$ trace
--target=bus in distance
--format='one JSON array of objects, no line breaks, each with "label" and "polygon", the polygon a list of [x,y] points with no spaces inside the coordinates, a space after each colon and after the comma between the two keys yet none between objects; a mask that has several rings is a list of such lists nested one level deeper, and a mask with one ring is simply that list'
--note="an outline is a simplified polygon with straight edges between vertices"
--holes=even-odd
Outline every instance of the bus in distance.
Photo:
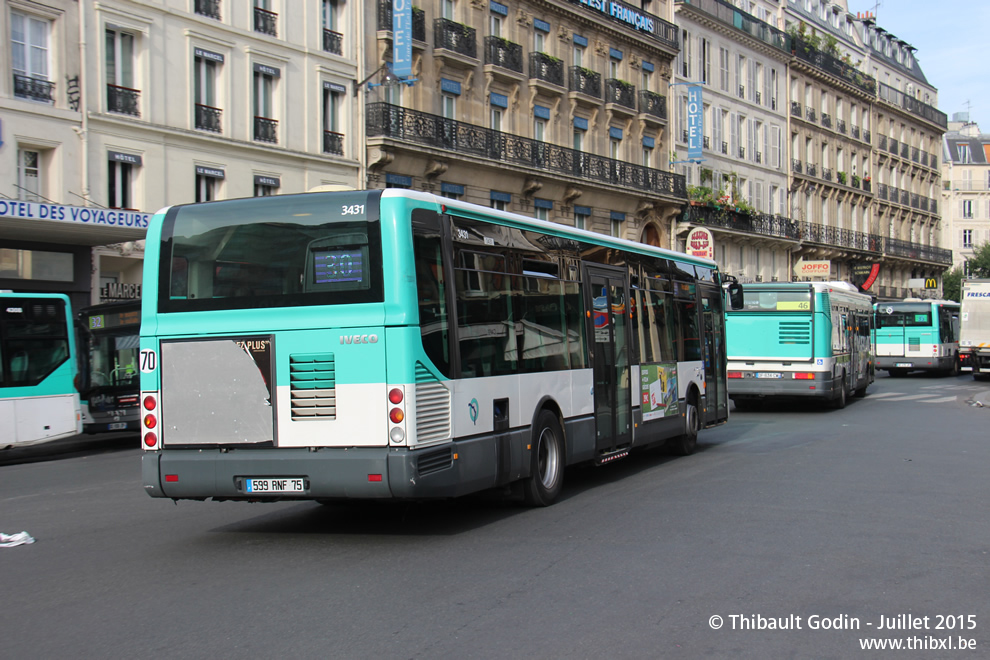
[{"label": "bus in distance", "polygon": [[744,410],[768,398],[810,397],[829,401],[837,408],[845,407],[849,394],[864,396],[869,385],[874,381],[875,371],[870,332],[872,300],[847,282],[777,283],[745,284],[742,309],[728,309],[726,315],[729,395],[738,410]]},{"label": "bus in distance", "polygon": [[19,293],[0,291],[0,426],[3,430],[0,440],[0,449],[33,445],[76,435],[82,432],[80,402],[76,381],[78,372],[72,311],[68,296],[61,294]]},{"label": "bus in distance", "polygon": [[177,499],[248,500],[370,498],[422,499],[451,497],[507,486],[533,505],[549,505],[560,495],[565,467],[577,463],[607,464],[641,447],[664,444],[678,454],[692,453],[700,430],[727,420],[722,277],[713,261],[420,192],[391,189],[309,193],[203,203],[165,208],[151,221],[146,245],[140,353],[143,483],[150,496]]},{"label": "bus in distance", "polygon": [[140,300],[98,304],[80,311],[81,338],[81,378],[80,393],[83,403],[84,432],[91,433],[114,431],[137,431],[139,427],[139,374],[138,363],[140,316]]},{"label": "bus in distance", "polygon": [[902,376],[911,371],[921,370],[954,376],[960,374],[959,345],[959,322],[960,304],[952,301],[909,298],[902,301],[876,303],[874,329],[878,369],[887,370],[890,376]]}]

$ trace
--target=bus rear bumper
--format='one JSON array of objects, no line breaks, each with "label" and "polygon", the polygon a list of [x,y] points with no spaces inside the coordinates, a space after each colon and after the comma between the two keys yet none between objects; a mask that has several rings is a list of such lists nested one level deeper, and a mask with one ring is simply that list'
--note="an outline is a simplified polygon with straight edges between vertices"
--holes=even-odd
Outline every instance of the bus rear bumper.
[{"label": "bus rear bumper", "polygon": [[728,380],[728,394],[731,399],[741,399],[752,400],[778,397],[783,398],[799,397],[804,398],[833,398],[837,390],[837,381],[833,381],[830,374],[823,373],[820,378],[817,374],[814,380],[786,378],[778,379],[767,379],[745,378]]},{"label": "bus rear bumper", "polygon": [[[319,448],[313,451],[308,448],[201,449],[170,449],[144,453],[142,457],[142,475],[144,487],[150,496],[177,499],[249,500],[256,501],[334,499],[371,499],[392,498],[415,499],[454,497],[496,486],[497,473],[495,440],[489,437],[452,443],[435,448],[419,450],[380,448]],[[248,492],[246,482],[248,478],[303,479],[304,492],[293,493],[261,494]]]},{"label": "bus rear bumper", "polygon": [[953,367],[953,357],[949,356],[937,357],[923,357],[919,356],[903,357],[895,357],[876,356],[876,368],[882,370],[898,369],[913,370],[946,371]]}]

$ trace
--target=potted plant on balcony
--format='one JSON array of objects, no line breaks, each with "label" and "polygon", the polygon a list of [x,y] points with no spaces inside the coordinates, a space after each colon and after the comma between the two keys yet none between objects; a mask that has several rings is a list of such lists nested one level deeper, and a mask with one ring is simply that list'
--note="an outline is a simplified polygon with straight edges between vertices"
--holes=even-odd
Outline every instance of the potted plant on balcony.
[{"label": "potted plant on balcony", "polygon": [[868,173],[864,175],[863,180],[863,181],[867,183],[871,182],[871,178],[869,174]]},{"label": "potted plant on balcony", "polygon": [[846,185],[847,181],[847,176],[846,172],[842,171],[838,171],[837,174],[837,179],[840,184],[845,185]]},{"label": "potted plant on balcony", "polygon": [[860,182],[861,180],[859,176],[853,173],[852,178],[852,184],[853,186],[858,188],[860,186]]}]

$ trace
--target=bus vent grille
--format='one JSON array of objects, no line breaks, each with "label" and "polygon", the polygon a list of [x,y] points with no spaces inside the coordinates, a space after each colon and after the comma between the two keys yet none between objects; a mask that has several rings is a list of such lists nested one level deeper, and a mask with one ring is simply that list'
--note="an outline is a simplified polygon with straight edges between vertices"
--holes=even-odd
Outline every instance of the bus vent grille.
[{"label": "bus vent grille", "polygon": [[908,350],[913,351],[920,351],[921,347],[920,342],[921,342],[920,337],[908,337]]},{"label": "bus vent grille", "polygon": [[831,310],[829,294],[826,292],[822,292],[822,311],[826,319],[831,319]]},{"label": "bus vent grille", "polygon": [[429,474],[451,467],[453,455],[451,446],[441,449],[424,453],[420,456],[417,462],[417,471],[420,477]]},{"label": "bus vent grille", "polygon": [[[416,443],[425,443],[449,438],[451,433],[450,406],[450,392],[427,371],[421,364],[417,362],[416,371]],[[430,382],[425,382],[421,375],[421,369],[430,378]]]},{"label": "bus vent grille", "polygon": [[320,353],[318,354],[297,354],[289,356],[290,374],[291,417],[293,421],[336,419],[335,379],[334,353]]},{"label": "bus vent grille", "polygon": [[810,322],[779,322],[779,343],[792,345],[799,344],[805,345],[810,344],[811,336],[811,326]]}]

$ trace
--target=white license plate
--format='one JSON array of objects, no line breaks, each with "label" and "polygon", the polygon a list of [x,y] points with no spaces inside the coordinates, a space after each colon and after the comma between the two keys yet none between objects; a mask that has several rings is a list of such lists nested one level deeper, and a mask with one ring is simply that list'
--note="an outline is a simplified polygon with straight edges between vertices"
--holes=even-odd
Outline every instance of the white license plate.
[{"label": "white license plate", "polygon": [[245,480],[246,484],[246,492],[250,493],[265,494],[290,493],[304,492],[304,479],[300,478],[249,478]]},{"label": "white license plate", "polygon": [[912,367],[914,363],[895,363],[895,367],[900,368],[905,368]]},{"label": "white license plate", "polygon": [[108,430],[112,431],[115,430],[124,430],[127,428],[127,424],[123,422],[116,423],[112,423],[108,424]]},{"label": "white license plate", "polygon": [[757,378],[778,379],[782,379],[782,374],[774,372],[758,372],[756,375]]}]

